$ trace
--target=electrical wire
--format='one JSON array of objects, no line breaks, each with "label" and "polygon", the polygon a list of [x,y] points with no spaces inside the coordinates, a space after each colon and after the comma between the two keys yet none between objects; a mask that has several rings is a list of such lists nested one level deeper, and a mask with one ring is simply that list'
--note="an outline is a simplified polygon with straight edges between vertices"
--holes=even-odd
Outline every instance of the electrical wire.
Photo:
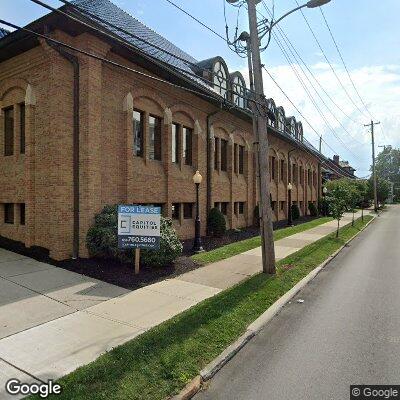
[{"label": "electrical wire", "polygon": [[353,80],[346,64],[343,57],[337,42],[334,36],[326,17],[321,7],[319,7],[326,26],[329,32],[333,42],[335,46],[341,60],[346,72],[353,87],[357,95],[365,109],[368,113],[372,119],[374,119],[366,104],[360,94]]},{"label": "electrical wire", "polygon": [[[336,79],[348,98],[360,113],[365,117],[364,113],[357,104],[356,104],[341,80],[338,75],[332,64],[328,58],[320,42],[317,37],[308,20],[303,11],[303,10],[300,9],[300,11],[306,24],[308,27],[313,37],[324,57]],[[299,6],[298,0],[295,0],[296,4]]]}]

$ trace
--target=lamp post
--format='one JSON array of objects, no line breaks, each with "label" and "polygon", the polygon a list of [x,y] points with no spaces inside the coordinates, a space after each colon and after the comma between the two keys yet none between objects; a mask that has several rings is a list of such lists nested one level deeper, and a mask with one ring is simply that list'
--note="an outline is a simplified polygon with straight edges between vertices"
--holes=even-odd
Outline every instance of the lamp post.
[{"label": "lamp post", "polygon": [[288,192],[288,226],[293,226],[292,217],[292,195],[291,197],[292,191],[292,185],[289,181],[287,188]]},{"label": "lamp post", "polygon": [[201,225],[200,216],[199,193],[199,187],[202,181],[202,176],[198,170],[197,170],[194,176],[193,177],[193,181],[196,186],[196,207],[195,230],[195,236],[193,246],[193,250],[195,253],[199,253],[204,251],[202,246],[201,237]]},{"label": "lamp post", "polygon": [[323,216],[325,216],[326,217],[329,213],[326,201],[326,195],[328,192],[328,190],[326,186],[324,186],[322,191],[324,202],[324,206],[322,212],[323,210]]}]

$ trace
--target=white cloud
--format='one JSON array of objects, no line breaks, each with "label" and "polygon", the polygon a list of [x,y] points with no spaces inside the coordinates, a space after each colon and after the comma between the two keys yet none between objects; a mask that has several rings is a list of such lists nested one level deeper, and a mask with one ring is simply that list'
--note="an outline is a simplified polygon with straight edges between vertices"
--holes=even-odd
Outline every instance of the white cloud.
[{"label": "white cloud", "polygon": [[[353,122],[340,111],[329,99],[311,77],[309,78],[328,107],[329,111],[311,87],[307,79],[302,74],[301,76],[315,99],[318,106],[324,113],[329,123],[340,138],[350,150],[346,149],[335,137],[315,108],[289,65],[281,65],[268,69],[275,79],[316,130],[323,135],[325,141],[345,159],[349,160],[359,171],[359,175],[366,175],[369,169],[371,157],[370,135],[368,129],[364,127],[371,119],[363,107],[344,69],[337,65],[333,67],[352,99],[363,112],[364,117],[350,100],[332,72],[328,64],[320,62],[311,67],[314,75],[331,97],[344,112],[358,123]],[[400,65],[377,65],[363,67],[349,71],[359,92],[375,119],[381,121],[384,135],[380,127],[376,127],[376,145],[389,144],[400,148]],[[264,87],[266,96],[274,98],[277,104],[284,106],[287,116],[295,115],[298,120],[303,120],[306,136],[315,146],[318,142],[318,137],[310,128],[265,72],[264,73]],[[332,151],[325,146],[324,150],[328,155],[332,155]],[[294,65],[300,75],[301,73],[299,65]],[[345,127],[348,133],[341,127],[340,123]]]}]

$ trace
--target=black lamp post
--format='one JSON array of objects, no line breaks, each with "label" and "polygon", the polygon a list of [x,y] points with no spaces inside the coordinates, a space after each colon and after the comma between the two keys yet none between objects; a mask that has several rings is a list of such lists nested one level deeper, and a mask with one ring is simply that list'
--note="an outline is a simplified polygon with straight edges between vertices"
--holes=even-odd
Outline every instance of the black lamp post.
[{"label": "black lamp post", "polygon": [[202,175],[198,172],[200,171],[196,171],[195,175],[193,177],[193,182],[195,183],[196,187],[196,208],[195,231],[195,236],[193,246],[193,252],[197,253],[202,252],[204,251],[202,246],[201,237],[201,227],[199,203],[199,187],[202,181]]},{"label": "black lamp post", "polygon": [[288,226],[293,226],[292,213],[292,201],[291,197],[292,189],[292,185],[289,181],[287,188],[288,192]]}]

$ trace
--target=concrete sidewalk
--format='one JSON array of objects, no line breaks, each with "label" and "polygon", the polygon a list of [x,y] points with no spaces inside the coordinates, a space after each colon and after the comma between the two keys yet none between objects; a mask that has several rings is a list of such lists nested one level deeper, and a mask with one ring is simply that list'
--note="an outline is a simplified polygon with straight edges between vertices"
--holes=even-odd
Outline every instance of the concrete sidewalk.
[{"label": "concrete sidewalk", "polygon": [[[39,266],[35,265],[36,270],[30,273],[42,274],[33,281],[25,269],[30,260],[19,256],[20,260],[11,260],[16,264],[2,270],[0,261],[0,277],[8,271],[12,276],[4,277],[5,285],[12,284],[17,285],[19,290],[33,290],[37,293],[45,293],[44,298],[48,301],[61,299],[58,305],[67,309],[55,310],[53,317],[46,323],[46,304],[39,307],[45,315],[44,322],[20,331],[12,326],[7,329],[12,333],[0,340],[0,399],[8,398],[4,391],[5,382],[12,377],[18,377],[25,382],[33,381],[32,376],[42,380],[56,379],[94,360],[103,353],[139,335],[145,331],[167,320],[198,303],[220,292],[261,271],[261,249],[257,248],[241,254],[187,273],[176,278],[163,281],[132,292],[99,282],[94,292],[86,291],[94,286],[87,282],[88,278],[44,264]],[[277,241],[275,245],[277,260],[281,259],[335,231],[337,222],[332,221],[322,225]],[[22,310],[31,306],[29,292],[24,299],[16,301],[10,295],[7,305],[4,300],[0,304],[0,329],[5,321],[3,311],[10,307],[8,314],[16,312],[12,319],[18,325],[18,320],[28,318],[30,313]],[[342,226],[351,222],[352,216],[348,213],[341,222]],[[13,257],[13,253],[8,252],[8,257]],[[65,282],[59,274],[64,274]],[[0,300],[3,289],[0,287]]]}]

